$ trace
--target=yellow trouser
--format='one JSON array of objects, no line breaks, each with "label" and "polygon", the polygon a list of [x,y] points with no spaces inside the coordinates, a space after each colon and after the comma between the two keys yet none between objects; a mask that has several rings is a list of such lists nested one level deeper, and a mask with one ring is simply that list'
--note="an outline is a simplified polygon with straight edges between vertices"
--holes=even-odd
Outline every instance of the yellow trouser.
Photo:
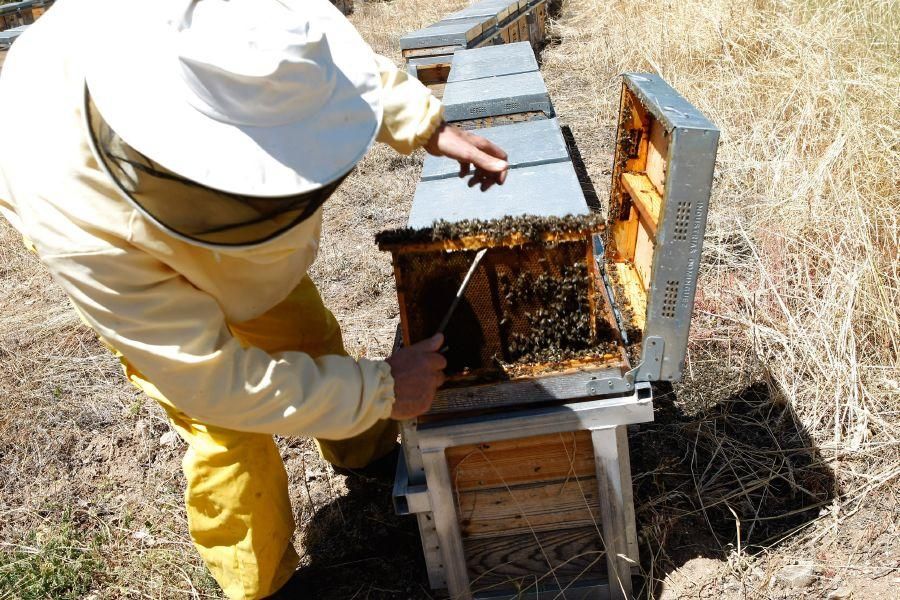
[{"label": "yellow trouser", "polygon": [[[229,430],[201,423],[182,413],[133,367],[122,358],[128,379],[164,407],[173,427],[189,446],[182,463],[187,483],[185,498],[190,535],[201,556],[227,596],[236,599],[256,599],[275,593],[290,577],[299,562],[291,541],[295,526],[288,494],[287,478],[283,463],[272,436]],[[324,305],[313,283],[306,277],[285,300],[260,317],[231,327],[233,333],[243,344],[260,348],[268,352],[302,351],[314,356],[329,354],[345,354],[338,322]],[[397,422],[384,419],[356,438],[338,441],[316,440],[322,457],[337,466],[359,468],[388,453],[397,441]]]}]

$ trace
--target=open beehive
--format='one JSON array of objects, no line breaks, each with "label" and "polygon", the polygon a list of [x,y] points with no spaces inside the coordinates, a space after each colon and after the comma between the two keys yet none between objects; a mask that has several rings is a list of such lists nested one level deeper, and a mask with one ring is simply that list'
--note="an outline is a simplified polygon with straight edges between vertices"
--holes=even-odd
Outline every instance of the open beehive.
[{"label": "open beehive", "polygon": [[612,180],[605,254],[607,282],[629,353],[635,362],[634,381],[677,380],[681,377],[695,294],[719,132],[712,123],[657,75],[627,73],[623,78]]},{"label": "open beehive", "polygon": [[478,250],[488,249],[445,329],[447,373],[453,385],[544,374],[606,361],[619,364],[624,357],[608,302],[599,281],[592,238],[605,228],[600,218],[586,214],[578,216],[508,217],[492,221],[470,220],[454,223],[441,222],[427,229],[396,232],[380,237],[381,248],[392,251],[404,342],[410,344],[435,334]]},{"label": "open beehive", "polygon": [[483,193],[457,178],[458,165],[446,159],[427,157],[406,229],[382,233],[378,244],[393,255],[403,344],[411,344],[435,333],[479,250],[487,249],[447,329],[448,381],[426,415],[402,423],[403,455],[393,492],[398,512],[417,516],[430,585],[460,599],[515,598],[631,598],[631,573],[638,560],[626,426],[653,419],[651,380],[680,378],[695,290],[718,132],[715,127],[656,75],[625,75],[608,219],[590,211],[545,88],[536,91],[519,85],[523,74],[544,85],[521,43],[503,49],[462,51],[454,56],[445,96],[447,116],[508,150],[511,169],[506,184]]},{"label": "open beehive", "polygon": [[[623,81],[608,219],[604,223],[588,209],[555,118],[479,129],[480,133],[508,149],[512,169],[507,184],[482,193],[456,178],[452,160],[428,158],[415,196],[408,229],[382,233],[379,247],[392,253],[397,286],[403,343],[410,344],[434,335],[478,249],[489,247],[447,329],[448,384],[435,403],[435,412],[509,404],[515,393],[502,400],[484,387],[461,394],[452,389],[499,382],[520,383],[519,403],[630,391],[636,381],[677,380],[682,372],[697,276],[718,134],[716,127],[656,75],[626,74]],[[507,75],[492,78],[494,86],[501,85]]]}]

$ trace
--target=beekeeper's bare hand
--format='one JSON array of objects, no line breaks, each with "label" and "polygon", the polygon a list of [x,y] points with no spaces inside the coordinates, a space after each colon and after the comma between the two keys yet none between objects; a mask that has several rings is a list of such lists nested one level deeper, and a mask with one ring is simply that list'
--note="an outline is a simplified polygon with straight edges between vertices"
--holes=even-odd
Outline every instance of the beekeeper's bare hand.
[{"label": "beekeeper's bare hand", "polygon": [[470,187],[480,185],[483,192],[495,183],[503,184],[508,173],[507,153],[491,141],[448,124],[444,122],[430,139],[425,146],[426,151],[432,155],[447,157],[458,161],[460,165],[459,177],[465,177],[474,169],[472,176],[468,183]]},{"label": "beekeeper's bare hand", "polygon": [[434,399],[435,393],[445,379],[443,371],[447,364],[445,359],[438,351],[442,346],[444,339],[443,334],[438,334],[408,347],[398,349],[393,355],[386,359],[391,368],[396,397],[390,417],[397,420],[413,418],[428,411]]}]

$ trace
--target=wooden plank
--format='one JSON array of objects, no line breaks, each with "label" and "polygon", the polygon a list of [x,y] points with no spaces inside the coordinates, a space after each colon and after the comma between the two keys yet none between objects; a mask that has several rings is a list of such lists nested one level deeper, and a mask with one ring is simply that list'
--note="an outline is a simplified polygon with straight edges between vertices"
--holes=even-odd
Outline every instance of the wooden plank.
[{"label": "wooden plank", "polygon": [[425,65],[418,65],[416,69],[417,79],[426,85],[436,83],[446,83],[451,67],[451,63],[440,63]]},{"label": "wooden plank", "polygon": [[422,459],[433,510],[434,525],[443,558],[447,588],[452,597],[459,600],[472,600],[471,592],[467,572],[466,557],[456,516],[455,502],[453,497],[449,472],[443,451],[422,452]]},{"label": "wooden plank", "polygon": [[519,41],[529,41],[530,38],[528,25],[527,14],[523,14],[517,21],[519,29]]},{"label": "wooden plank", "polygon": [[565,586],[573,582],[604,579],[606,572],[603,546],[596,529],[592,526],[558,531],[470,540],[464,542],[468,571],[474,592],[505,589],[522,590],[539,584]]},{"label": "wooden plank", "polygon": [[446,85],[445,83],[430,83],[432,84],[427,84],[427,86],[434,96],[439,99],[443,97]]},{"label": "wooden plank", "polygon": [[452,45],[448,46],[442,46],[423,48],[415,48],[402,50],[400,54],[405,58],[436,56],[450,54],[462,48],[462,46],[456,45]]},{"label": "wooden plank", "polygon": [[617,426],[616,431],[616,441],[618,450],[620,471],[625,509],[625,523],[627,543],[627,554],[634,564],[640,564],[639,557],[635,514],[633,494],[633,487],[627,426]]},{"label": "wooden plank", "polygon": [[623,187],[627,191],[638,211],[639,217],[647,229],[651,237],[655,239],[659,221],[662,201],[662,197],[657,191],[655,186],[647,175],[638,173],[623,173],[621,179]]},{"label": "wooden plank", "polygon": [[631,263],[625,262],[615,262],[615,275],[625,296],[624,298],[619,300],[627,303],[632,310],[633,315],[632,324],[638,329],[643,331],[646,324],[646,312],[647,298],[640,278],[635,268]]},{"label": "wooden plank", "polygon": [[637,231],[639,219],[636,209],[632,206],[629,210],[629,218],[626,220],[615,220],[613,227],[613,238],[617,260],[626,261],[633,259],[637,237]]},{"label": "wooden plank", "polygon": [[653,257],[655,246],[647,231],[641,222],[638,228],[638,235],[636,243],[634,261],[635,269],[640,277],[643,289],[646,293],[649,291],[651,281]]},{"label": "wooden plank", "polygon": [[[630,106],[629,112],[623,122],[622,138],[628,138],[638,143],[634,158],[628,158],[625,162],[625,171],[640,172],[645,170],[647,161],[651,123],[653,119],[637,97],[628,89],[624,87],[623,101],[627,99],[622,108]],[[616,148],[617,153],[622,151],[621,145]]]},{"label": "wooden plank", "polygon": [[582,478],[571,477],[560,481],[540,481],[518,486],[460,492],[457,496],[461,532],[464,539],[473,539],[503,535],[522,534],[590,526],[599,527],[599,502],[597,496],[597,483],[594,476]]},{"label": "wooden plank", "polygon": [[554,481],[574,477],[593,477],[594,464],[590,434],[587,430],[557,434],[551,434],[505,441],[447,448],[447,459],[455,489],[460,492],[516,485],[536,480]]},{"label": "wooden plank", "polygon": [[646,172],[648,177],[653,184],[660,195],[664,194],[667,167],[668,149],[668,135],[662,123],[653,118],[649,132],[649,145],[647,153],[646,166]]},{"label": "wooden plank", "polygon": [[610,585],[609,591],[611,600],[628,600],[632,599],[631,566],[627,556],[627,535],[626,531],[624,498],[615,427],[595,429],[591,432],[595,456],[596,474],[599,491],[603,541],[606,552],[607,571]]},{"label": "wooden plank", "polygon": [[520,41],[519,34],[519,29],[518,22],[514,22],[507,27],[508,31],[509,43],[514,43]]}]

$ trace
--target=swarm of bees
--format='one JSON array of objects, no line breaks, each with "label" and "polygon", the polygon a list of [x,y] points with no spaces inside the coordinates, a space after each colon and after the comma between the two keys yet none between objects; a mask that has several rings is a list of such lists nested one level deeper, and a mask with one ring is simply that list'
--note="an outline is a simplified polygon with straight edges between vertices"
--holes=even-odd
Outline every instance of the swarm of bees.
[{"label": "swarm of bees", "polygon": [[614,338],[614,334],[605,321],[594,323],[594,333],[591,326],[592,314],[589,299],[590,281],[586,263],[579,262],[561,268],[559,274],[525,271],[514,277],[502,276],[497,283],[503,300],[500,325],[506,332],[508,359],[512,362],[553,362],[608,350],[609,340]]}]

